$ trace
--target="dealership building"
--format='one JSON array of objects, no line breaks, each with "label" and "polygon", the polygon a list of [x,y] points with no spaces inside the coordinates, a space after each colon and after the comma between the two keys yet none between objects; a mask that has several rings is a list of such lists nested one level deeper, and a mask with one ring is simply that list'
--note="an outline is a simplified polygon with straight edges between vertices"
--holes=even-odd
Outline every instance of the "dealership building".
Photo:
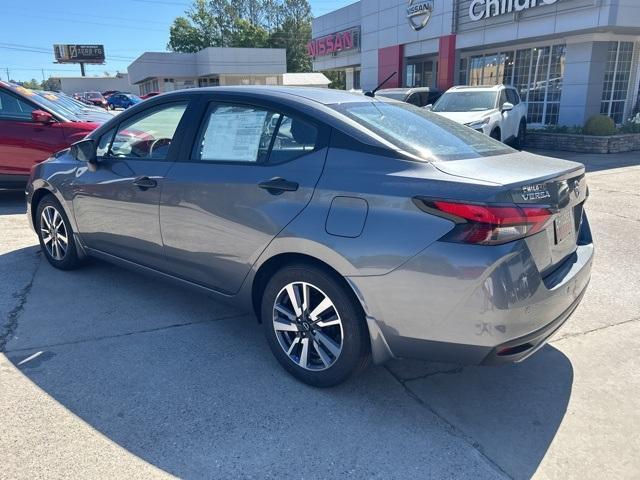
[{"label": "dealership building", "polygon": [[639,110],[640,54],[640,0],[361,0],[351,5],[313,19],[313,39],[308,46],[308,54],[313,57],[314,71],[339,70],[346,72],[347,89],[372,89],[392,73],[398,72],[384,87],[425,86],[444,90],[454,85],[482,85],[511,84],[517,87],[528,106],[528,120],[531,125],[582,125],[592,115],[602,113],[610,116],[620,124]]},{"label": "dealership building", "polygon": [[237,85],[277,85],[327,87],[330,82],[322,73],[286,73],[286,50],[271,48],[242,48],[208,47],[198,52],[192,53],[162,52],[145,52],[128,66],[129,82],[138,87],[142,95],[152,92],[164,92],[188,88]]}]

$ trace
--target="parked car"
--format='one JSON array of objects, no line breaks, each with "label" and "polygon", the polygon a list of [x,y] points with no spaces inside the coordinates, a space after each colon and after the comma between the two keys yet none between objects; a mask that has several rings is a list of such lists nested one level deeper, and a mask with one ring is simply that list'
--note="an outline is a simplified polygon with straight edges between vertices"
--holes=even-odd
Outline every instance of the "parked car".
[{"label": "parked car", "polygon": [[135,95],[127,93],[113,93],[108,99],[108,106],[110,109],[121,108],[126,109],[141,102],[142,100],[141,98]]},{"label": "parked car", "polygon": [[7,187],[25,186],[31,167],[37,163],[42,162],[56,152],[83,138],[87,134],[111,117],[99,119],[77,114],[64,107],[58,102],[23,87],[0,81],[0,185]]},{"label": "parked car", "polygon": [[442,94],[441,90],[434,89],[427,87],[414,87],[410,88],[397,88],[381,89],[376,92],[376,95],[385,97],[400,101],[406,102],[421,107],[435,103]]},{"label": "parked car", "polygon": [[106,100],[100,92],[84,92],[83,96],[85,100],[96,106],[101,107],[106,109],[108,105]]},{"label": "parked car", "polygon": [[430,107],[432,111],[447,118],[470,127],[505,143],[512,143],[519,149],[523,143],[526,135],[527,121],[527,107],[521,100],[518,91],[513,87],[501,85],[496,86],[461,86],[453,87],[443,94],[437,102]]},{"label": "parked car", "polygon": [[[589,281],[594,249],[584,205],[587,198],[585,168],[580,164],[517,151],[493,139],[414,105],[334,90],[275,87],[225,87],[176,91],[142,102],[118,115],[77,144],[34,168],[27,190],[28,213],[47,261],[60,270],[77,268],[86,256],[104,259],[194,287],[256,312],[270,347],[280,364],[297,378],[314,386],[335,385],[364,367],[371,357],[377,364],[395,356],[478,364],[520,361],[537,351],[578,307]],[[211,338],[211,350],[225,339]]]},{"label": "parked car", "polygon": [[123,92],[116,90],[109,90],[102,92],[102,94],[105,99],[108,99],[108,97],[116,93],[129,93],[127,92]]},{"label": "parked car", "polygon": [[160,95],[160,92],[150,92],[144,95],[142,95],[139,97],[143,100],[147,100],[145,99],[151,98],[155,96]]},{"label": "parked car", "polygon": [[34,90],[33,92],[52,102],[75,117],[81,118],[83,120],[101,124],[111,119],[112,115],[108,112],[101,108],[90,105],[84,104],[60,92]]}]

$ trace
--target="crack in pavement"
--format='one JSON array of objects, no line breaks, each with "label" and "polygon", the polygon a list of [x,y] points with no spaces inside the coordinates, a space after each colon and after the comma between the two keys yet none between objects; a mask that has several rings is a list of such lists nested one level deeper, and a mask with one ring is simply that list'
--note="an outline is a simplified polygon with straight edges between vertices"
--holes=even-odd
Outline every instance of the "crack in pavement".
[{"label": "crack in pavement", "polygon": [[611,328],[635,322],[640,321],[640,316],[617,323],[605,325],[598,327],[582,332],[570,333],[558,337],[547,343],[555,343],[569,338],[573,338],[583,336]]},{"label": "crack in pavement", "polygon": [[7,344],[10,338],[16,331],[18,324],[18,320],[25,307],[37,273],[41,264],[41,259],[40,252],[38,249],[35,254],[34,268],[29,282],[19,291],[13,294],[13,297],[18,299],[18,304],[7,314],[6,322],[0,331],[0,352],[4,352]]},{"label": "crack in pavement", "polygon": [[241,314],[235,314],[212,319],[208,319],[190,322],[186,322],[159,327],[128,332],[119,334],[98,336],[99,337],[84,338],[76,340],[36,346],[23,347],[14,349],[6,350],[6,353],[22,352],[25,351],[46,349],[54,347],[73,345],[90,342],[123,337],[131,336],[139,334],[152,333],[165,330],[206,323],[210,322],[214,322],[243,317],[247,315],[245,312]]},{"label": "crack in pavement", "polygon": [[599,209],[590,208],[589,212],[590,211],[599,213],[612,216],[623,219],[635,222],[640,222],[640,219],[637,219],[609,212],[598,210]]},{"label": "crack in pavement", "polygon": [[[486,454],[481,444],[471,437],[466,434],[453,424],[421,398],[410,389],[406,384],[408,380],[403,380],[399,377],[387,366],[383,366],[390,374],[402,387],[407,395],[430,412],[438,419],[445,431],[462,441],[473,449],[496,474],[506,479],[513,480],[513,478],[497,463]],[[422,378],[438,374],[456,374],[462,371],[464,367],[458,367],[457,369],[438,372],[426,375]]]}]

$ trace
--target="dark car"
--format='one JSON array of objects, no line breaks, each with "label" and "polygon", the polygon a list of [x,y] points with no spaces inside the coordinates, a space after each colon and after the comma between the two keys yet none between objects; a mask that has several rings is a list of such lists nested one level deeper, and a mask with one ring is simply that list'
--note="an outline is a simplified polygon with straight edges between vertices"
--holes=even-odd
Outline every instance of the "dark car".
[{"label": "dark car", "polygon": [[141,102],[142,100],[141,98],[135,95],[128,93],[114,93],[108,97],[108,108],[113,109],[119,108],[126,109]]},{"label": "dark car", "polygon": [[442,91],[426,87],[415,87],[411,88],[398,88],[382,89],[377,91],[375,95],[409,103],[419,107],[423,107],[433,103],[442,95]]},{"label": "dark car", "polygon": [[[494,139],[414,105],[335,90],[276,87],[219,87],[172,92],[143,102],[119,114],[85,139],[33,169],[27,192],[28,213],[45,257],[56,269],[77,268],[86,256],[104,259],[199,289],[256,313],[275,358],[296,378],[316,386],[336,385],[364,367],[371,357],[377,364],[395,356],[474,364],[491,364],[520,361],[536,352],[576,309],[588,286],[594,249],[584,205],[588,195],[584,165],[517,151]],[[211,336],[210,347],[214,352],[226,339]]]},{"label": "dark car", "polygon": [[107,101],[104,97],[100,92],[83,92],[83,98],[87,101],[96,106],[101,107],[106,109],[108,106]]},{"label": "dark car", "polygon": [[4,186],[23,186],[26,182],[32,166],[43,161],[56,152],[83,138],[87,134],[112,117],[101,117],[80,114],[63,105],[54,94],[39,94],[34,91],[18,86],[0,81],[0,184]]}]

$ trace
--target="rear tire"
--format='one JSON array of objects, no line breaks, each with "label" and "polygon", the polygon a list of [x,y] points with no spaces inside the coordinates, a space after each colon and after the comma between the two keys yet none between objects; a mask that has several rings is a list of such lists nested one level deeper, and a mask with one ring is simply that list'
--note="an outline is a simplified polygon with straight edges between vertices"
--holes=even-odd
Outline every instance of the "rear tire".
[{"label": "rear tire", "polygon": [[77,254],[76,245],[71,225],[67,216],[60,204],[52,195],[46,195],[39,203],[37,207],[35,222],[36,230],[41,248],[46,258],[53,267],[63,270],[69,270],[77,268],[82,263]]},{"label": "rear tire", "polygon": [[262,295],[261,308],[263,328],[269,345],[274,355],[283,368],[300,381],[316,387],[330,387],[343,382],[356,373],[366,368],[369,358],[369,338],[362,310],[353,296],[334,273],[329,270],[310,264],[301,263],[286,266],[276,272],[268,282]]},{"label": "rear tire", "polygon": [[521,150],[523,147],[525,142],[526,136],[526,124],[525,120],[521,120],[518,131],[518,133],[514,141],[514,147],[517,149]]}]

